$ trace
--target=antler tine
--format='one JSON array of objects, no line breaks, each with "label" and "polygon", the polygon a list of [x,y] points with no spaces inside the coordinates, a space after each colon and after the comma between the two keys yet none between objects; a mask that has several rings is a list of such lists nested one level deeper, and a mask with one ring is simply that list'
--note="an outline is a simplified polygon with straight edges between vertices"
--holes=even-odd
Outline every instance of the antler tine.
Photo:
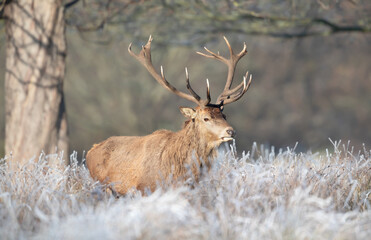
[{"label": "antler tine", "polygon": [[230,53],[231,59],[233,55],[234,55],[233,50],[230,45],[230,44],[228,40],[224,35],[223,37],[228,47]]},{"label": "antler tine", "polygon": [[246,45],[244,42],[244,46],[241,52],[237,54],[234,54],[233,50],[230,45],[228,40],[224,35],[223,37],[228,47],[230,54],[230,58],[229,58],[227,63],[228,67],[228,74],[226,83],[224,89],[224,91],[230,89],[231,86],[233,81],[235,69],[238,62],[247,52],[246,49]]},{"label": "antler tine", "polygon": [[200,101],[201,98],[200,97],[192,88],[189,81],[189,76],[188,71],[186,66],[185,70],[186,76],[186,84],[187,88],[194,98],[198,101]]},{"label": "antler tine", "polygon": [[219,51],[217,54],[208,49],[209,48],[204,47],[204,48],[210,55],[200,52],[195,52],[198,54],[208,58],[212,58],[217,59],[226,64],[227,64],[228,60],[219,54]]},{"label": "antler tine", "polygon": [[247,71],[244,77],[243,76],[243,81],[237,86],[235,88],[224,91],[223,92],[219,97],[227,97],[234,94],[235,92],[246,85],[246,80],[248,76],[248,72]]},{"label": "antler tine", "polygon": [[225,105],[236,101],[238,100],[246,93],[250,86],[252,81],[252,74],[250,74],[249,80],[247,83],[247,78],[249,75],[249,73],[247,71],[244,77],[243,76],[243,81],[236,87],[235,88],[228,91],[226,91],[218,97],[217,104],[221,104]]},{"label": "antler tine", "polygon": [[[203,105],[203,101],[201,101],[199,96],[192,90],[192,95],[187,94],[178,90],[167,81],[165,77],[163,68],[161,65],[161,75],[157,73],[152,63],[151,56],[151,43],[153,39],[151,35],[150,36],[146,45],[142,46],[142,49],[139,54],[135,54],[131,49],[132,43],[130,43],[128,48],[129,54],[139,61],[148,71],[156,81],[162,85],[163,87],[181,97],[188,100],[193,102],[199,105]],[[191,91],[192,88],[190,87],[189,80],[187,80],[187,88]],[[188,87],[189,84],[189,89]]]},{"label": "antler tine", "polygon": [[209,81],[210,80],[206,79],[207,91],[207,103],[208,105],[211,101],[210,90],[210,86]]}]

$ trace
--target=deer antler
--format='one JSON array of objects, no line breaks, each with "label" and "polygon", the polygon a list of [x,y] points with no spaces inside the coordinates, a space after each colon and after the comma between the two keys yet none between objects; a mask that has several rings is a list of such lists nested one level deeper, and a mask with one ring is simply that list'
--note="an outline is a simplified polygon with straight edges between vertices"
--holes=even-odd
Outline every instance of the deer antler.
[{"label": "deer antler", "polygon": [[200,97],[192,88],[189,81],[189,76],[187,68],[185,69],[186,75],[186,80],[187,88],[191,94],[187,94],[178,90],[167,81],[164,74],[163,68],[161,65],[161,75],[157,73],[152,63],[151,58],[151,43],[153,39],[151,35],[148,41],[145,46],[142,46],[142,49],[138,55],[137,55],[131,51],[131,42],[128,48],[129,53],[142,64],[155,79],[159,83],[165,88],[170,91],[183,98],[193,102],[201,106],[207,106],[210,102],[210,94],[209,85],[207,85],[207,91],[208,95],[206,100],[202,100]]},{"label": "deer antler", "polygon": [[[247,51],[246,50],[246,45],[244,42],[244,46],[241,52],[237,54],[234,53],[226,37],[224,35],[224,39],[228,47],[230,54],[230,58],[228,59],[222,56],[211,51],[205,47],[203,48],[210,54],[206,54],[201,52],[196,52],[199,54],[208,58],[216,59],[222,62],[228,66],[228,74],[226,83],[223,91],[217,99],[216,104],[222,106],[236,101],[241,98],[248,89],[251,83],[252,79],[252,75],[246,72],[242,82],[236,87],[232,89],[230,89],[233,81],[235,69],[238,62],[242,57],[246,55]],[[246,81],[249,76],[249,80],[247,83]]]}]

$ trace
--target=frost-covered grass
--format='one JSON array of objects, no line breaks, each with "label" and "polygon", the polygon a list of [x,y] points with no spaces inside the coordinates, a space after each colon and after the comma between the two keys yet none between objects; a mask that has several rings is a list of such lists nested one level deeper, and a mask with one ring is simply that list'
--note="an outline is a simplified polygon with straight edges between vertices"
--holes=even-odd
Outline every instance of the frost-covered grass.
[{"label": "frost-covered grass", "polygon": [[218,158],[214,167],[193,189],[185,185],[158,190],[148,196],[143,196],[138,192],[117,199],[105,193],[100,185],[91,179],[86,168],[77,164],[76,154],[71,156],[72,165],[65,170],[51,168],[46,165],[47,158],[58,158],[58,156],[41,156],[36,163],[31,163],[18,172],[11,172],[5,163],[0,166],[0,239],[179,239],[370,239],[371,233],[371,151],[365,149],[359,153],[352,152],[349,147],[334,142],[334,149],[323,154],[313,153],[296,153],[291,148],[275,154],[273,150],[253,146],[251,151],[236,159],[231,152]]}]

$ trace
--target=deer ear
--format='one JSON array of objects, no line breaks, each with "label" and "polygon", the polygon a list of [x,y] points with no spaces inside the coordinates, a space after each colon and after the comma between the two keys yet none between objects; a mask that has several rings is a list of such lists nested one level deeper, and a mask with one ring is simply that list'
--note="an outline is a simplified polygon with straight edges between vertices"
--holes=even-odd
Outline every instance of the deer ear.
[{"label": "deer ear", "polygon": [[196,110],[192,108],[186,107],[179,107],[180,111],[185,117],[190,119],[194,119],[196,115]]}]

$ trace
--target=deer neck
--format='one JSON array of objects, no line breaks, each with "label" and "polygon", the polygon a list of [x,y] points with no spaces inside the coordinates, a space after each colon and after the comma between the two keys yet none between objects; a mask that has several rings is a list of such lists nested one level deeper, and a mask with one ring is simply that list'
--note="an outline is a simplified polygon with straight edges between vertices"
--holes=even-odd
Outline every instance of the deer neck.
[{"label": "deer neck", "polygon": [[213,144],[208,142],[205,136],[202,136],[201,132],[199,128],[195,122],[191,121],[186,123],[182,130],[178,131],[179,135],[180,135],[185,137],[184,141],[184,145],[181,147],[189,146],[188,153],[186,154],[188,157],[187,161],[192,161],[192,158],[197,158],[198,161],[205,162],[207,166],[210,166],[209,159],[215,157],[216,149],[218,147]]},{"label": "deer neck", "polygon": [[164,171],[165,172],[172,168],[172,172],[175,178],[181,176],[185,176],[190,168],[192,172],[194,177],[198,178],[200,171],[200,167],[204,167],[211,168],[211,158],[215,156],[213,156],[214,148],[210,148],[204,137],[201,136],[200,132],[194,122],[191,121],[186,123],[180,131],[173,133],[171,138],[167,146],[167,150],[163,152],[163,157],[164,161],[162,163]]}]

